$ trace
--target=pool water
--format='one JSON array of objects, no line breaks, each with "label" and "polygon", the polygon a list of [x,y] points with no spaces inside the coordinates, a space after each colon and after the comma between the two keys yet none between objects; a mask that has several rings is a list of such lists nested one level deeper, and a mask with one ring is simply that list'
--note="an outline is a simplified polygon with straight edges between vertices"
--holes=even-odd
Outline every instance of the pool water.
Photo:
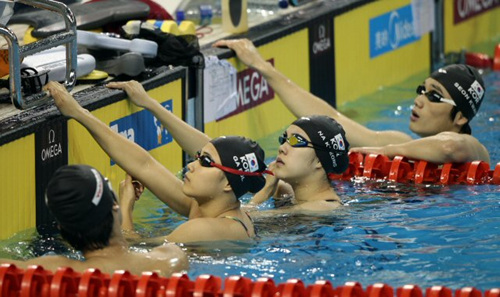
[{"label": "pool water", "polygon": [[[232,275],[241,275],[255,279],[259,277],[271,277],[279,283],[296,277],[309,284],[319,279],[329,279],[336,287],[347,281],[360,281],[364,287],[379,281],[397,287],[407,284],[416,284],[424,288],[436,285],[448,286],[453,289],[469,286],[484,290],[500,286],[500,186],[487,185],[475,186],[456,185],[451,186],[397,184],[381,181],[349,181],[336,181],[333,185],[346,204],[343,208],[322,216],[282,215],[270,214],[265,211],[274,207],[274,201],[270,200],[257,209],[247,208],[253,216],[260,237],[252,243],[234,242],[222,242],[185,246],[190,258],[190,279],[206,273],[224,277]],[[486,75],[487,95],[480,112],[471,124],[473,133],[489,150],[493,166],[500,161],[500,72]],[[374,104],[356,102],[346,106],[346,110],[355,110],[360,115],[373,114],[360,120],[373,129],[401,129],[409,133],[407,127],[415,90],[409,87],[398,90],[409,100],[398,104],[389,103],[376,105],[377,110],[374,115]],[[165,206],[150,194],[145,194],[137,205],[134,217],[137,229],[146,236],[158,236],[167,234],[185,220]],[[0,257],[26,258],[41,255],[51,251],[71,253],[58,239],[37,236],[29,230],[0,243]],[[244,202],[251,197],[245,195]]]},{"label": "pool water", "polygon": [[[260,236],[254,244],[232,243],[189,246],[191,268],[189,274],[193,279],[204,272],[220,276],[241,275],[255,279],[262,276],[271,277],[278,282],[283,282],[291,278],[299,278],[309,284],[319,279],[329,279],[336,286],[348,281],[359,281],[365,286],[380,281],[396,287],[406,284],[416,284],[422,287],[441,285],[455,289],[467,286],[474,286],[483,290],[500,286],[500,186],[487,185],[477,186],[466,186],[406,185],[383,182],[357,180],[353,182],[334,182],[335,188],[348,206],[324,216],[284,215],[265,214],[265,210],[274,208],[274,201],[269,201],[257,209],[250,209]],[[391,90],[385,89],[370,97],[391,93],[411,99],[396,105],[389,99],[383,104],[364,99],[344,106],[348,110],[356,110],[359,120],[374,129],[399,129],[411,134],[408,125],[416,86],[421,80],[402,86],[395,87]],[[480,112],[471,124],[473,134],[488,148],[493,165],[500,161],[500,73],[490,73],[484,78],[488,93]],[[144,223],[141,227],[155,234],[165,234],[176,225],[172,220],[173,225],[152,230]],[[167,210],[164,218],[167,223],[177,216]],[[276,142],[274,134],[269,142]],[[265,151],[269,155],[273,156],[273,151]]]}]

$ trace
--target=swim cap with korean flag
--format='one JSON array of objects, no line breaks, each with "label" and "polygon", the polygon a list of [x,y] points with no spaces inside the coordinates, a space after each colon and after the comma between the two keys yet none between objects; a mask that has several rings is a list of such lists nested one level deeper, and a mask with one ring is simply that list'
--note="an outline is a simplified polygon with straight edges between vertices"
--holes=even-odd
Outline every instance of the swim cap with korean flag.
[{"label": "swim cap with korean flag", "polygon": [[[252,140],[241,136],[222,136],[211,140],[218,153],[221,161],[221,165],[241,171],[250,172],[259,172],[264,173],[267,167],[264,162],[265,158],[265,154],[259,144]],[[256,176],[247,176],[230,173],[225,171],[225,174],[237,198],[248,192],[255,193],[262,189],[265,183],[265,179],[262,175]]]},{"label": "swim cap with korean flag", "polygon": [[349,148],[349,144],[345,136],[345,132],[342,126],[331,117],[319,115],[315,115],[313,116],[303,117],[296,120],[291,124],[297,126],[304,130],[310,139],[316,154],[324,169],[327,175],[330,174],[341,174],[348,168],[349,162],[348,152]]},{"label": "swim cap with korean flag", "polygon": [[46,195],[46,203],[57,222],[69,230],[84,232],[102,223],[106,216],[111,213],[114,201],[114,193],[102,175],[96,169],[86,165],[67,165],[59,168],[53,175],[47,186]]},{"label": "swim cap with korean flag", "polygon": [[456,104],[459,111],[470,121],[477,113],[484,97],[485,91],[484,83],[482,78],[478,71],[473,67],[468,65],[454,64],[439,69],[431,74],[430,77],[442,84],[446,89]]}]

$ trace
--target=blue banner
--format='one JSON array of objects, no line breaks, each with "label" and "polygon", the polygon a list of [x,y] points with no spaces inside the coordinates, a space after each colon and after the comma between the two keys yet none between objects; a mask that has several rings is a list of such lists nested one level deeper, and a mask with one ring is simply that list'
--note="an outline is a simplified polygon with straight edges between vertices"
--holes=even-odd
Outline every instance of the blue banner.
[{"label": "blue banner", "polygon": [[373,58],[419,40],[421,38],[415,34],[413,17],[411,4],[398,9],[370,19],[369,27],[370,41],[370,58]]},{"label": "blue banner", "polygon": [[[110,123],[110,128],[126,138],[136,143],[143,148],[148,151],[172,142],[173,140],[172,136],[168,132],[162,125],[160,121],[147,110],[143,110],[116,120]],[[173,102],[171,99],[160,104],[171,112],[173,110],[172,106]],[[111,165],[115,164],[111,159]]]}]

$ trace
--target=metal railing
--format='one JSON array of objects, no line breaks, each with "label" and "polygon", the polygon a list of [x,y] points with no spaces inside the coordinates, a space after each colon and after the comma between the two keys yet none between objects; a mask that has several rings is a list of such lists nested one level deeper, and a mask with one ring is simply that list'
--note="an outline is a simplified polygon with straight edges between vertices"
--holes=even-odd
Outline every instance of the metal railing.
[{"label": "metal railing", "polygon": [[76,82],[77,54],[76,21],[73,13],[65,4],[51,0],[17,0],[16,2],[39,8],[53,11],[62,15],[64,19],[66,27],[66,31],[55,34],[26,45],[20,46],[16,35],[8,27],[0,26],[0,34],[7,40],[9,51],[9,82],[12,104],[19,109],[26,109],[42,105],[48,102],[51,98],[48,92],[43,91],[36,94],[30,94],[23,96],[21,81],[21,61],[24,57],[61,45],[66,45],[66,76],[64,84],[69,92],[74,86]]}]

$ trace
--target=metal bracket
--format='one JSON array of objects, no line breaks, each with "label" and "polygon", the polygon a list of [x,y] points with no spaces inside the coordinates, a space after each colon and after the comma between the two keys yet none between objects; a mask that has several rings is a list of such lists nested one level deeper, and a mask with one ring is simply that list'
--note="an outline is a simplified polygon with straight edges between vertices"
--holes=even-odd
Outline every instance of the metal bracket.
[{"label": "metal bracket", "polygon": [[9,83],[11,95],[11,100],[15,107],[19,109],[26,109],[42,105],[50,101],[51,98],[48,92],[43,92],[27,96],[23,98],[21,87],[21,71],[20,62],[22,58],[64,44],[66,47],[66,78],[64,84],[68,91],[72,90],[76,82],[77,54],[77,41],[76,20],[73,13],[65,4],[51,0],[17,0],[16,2],[39,8],[53,11],[62,15],[64,19],[67,31],[58,33],[23,46],[19,46],[17,37],[8,27],[0,26],[0,34],[7,40],[9,51]]}]

